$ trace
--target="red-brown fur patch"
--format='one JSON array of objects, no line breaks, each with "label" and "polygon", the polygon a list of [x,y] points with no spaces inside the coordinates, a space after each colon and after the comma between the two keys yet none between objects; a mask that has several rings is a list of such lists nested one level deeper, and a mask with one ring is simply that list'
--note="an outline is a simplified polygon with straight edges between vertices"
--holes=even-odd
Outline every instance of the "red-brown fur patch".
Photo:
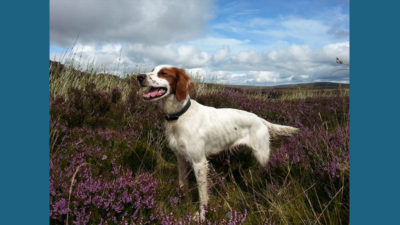
[{"label": "red-brown fur patch", "polygon": [[191,80],[190,76],[187,75],[184,69],[180,69],[175,67],[171,68],[165,68],[161,69],[158,73],[158,77],[166,79],[169,83],[171,88],[171,93],[174,93],[178,101],[180,101],[184,100],[190,91],[194,88],[194,84]]}]

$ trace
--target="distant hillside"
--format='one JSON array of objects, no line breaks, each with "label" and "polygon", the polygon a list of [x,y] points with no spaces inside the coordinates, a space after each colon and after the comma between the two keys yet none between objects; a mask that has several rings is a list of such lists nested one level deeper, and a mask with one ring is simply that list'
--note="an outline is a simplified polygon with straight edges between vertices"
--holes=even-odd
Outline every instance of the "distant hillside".
[{"label": "distant hillside", "polygon": [[[224,86],[236,89],[254,90],[265,89],[273,89],[280,88],[284,89],[299,88],[335,88],[339,87],[348,88],[349,84],[329,82],[313,82],[309,83],[289,84],[284,85],[268,86],[255,86],[241,85],[217,84]],[[52,61],[50,59],[50,75],[55,74],[57,74],[64,71],[69,70],[74,74],[83,76],[84,75],[94,75],[96,74],[91,73],[83,72],[70,67],[68,67],[58,62]],[[109,74],[100,73],[96,75],[104,76],[111,76],[117,79],[121,79],[118,76],[110,74]],[[212,84],[207,84],[210,85],[214,85]]]},{"label": "distant hillside", "polygon": [[325,82],[314,82],[310,83],[306,83],[294,84],[282,85],[272,86],[275,88],[307,88],[324,87],[349,87],[349,84],[343,83]]},{"label": "distant hillside", "polygon": [[349,88],[349,84],[340,83],[328,82],[313,82],[309,83],[291,84],[282,85],[270,86],[257,86],[237,85],[222,85],[231,88],[245,90],[250,90],[254,91],[259,90],[282,89],[288,89],[309,88],[317,89],[324,88]]}]

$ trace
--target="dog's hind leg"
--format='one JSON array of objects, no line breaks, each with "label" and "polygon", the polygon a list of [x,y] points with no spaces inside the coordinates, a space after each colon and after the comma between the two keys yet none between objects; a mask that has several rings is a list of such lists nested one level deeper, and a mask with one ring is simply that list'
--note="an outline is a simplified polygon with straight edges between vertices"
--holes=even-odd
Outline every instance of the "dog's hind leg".
[{"label": "dog's hind leg", "polygon": [[269,143],[270,145],[270,139],[268,131],[265,127],[260,127],[257,129],[255,129],[251,131],[251,137],[250,135],[248,146],[252,148],[253,152],[253,154],[261,166],[264,167],[267,165],[270,155],[270,148]]},{"label": "dog's hind leg", "polygon": [[269,146],[262,146],[264,147],[254,148],[253,149],[253,154],[262,167],[265,167],[267,164],[269,159],[270,153],[270,151]]}]

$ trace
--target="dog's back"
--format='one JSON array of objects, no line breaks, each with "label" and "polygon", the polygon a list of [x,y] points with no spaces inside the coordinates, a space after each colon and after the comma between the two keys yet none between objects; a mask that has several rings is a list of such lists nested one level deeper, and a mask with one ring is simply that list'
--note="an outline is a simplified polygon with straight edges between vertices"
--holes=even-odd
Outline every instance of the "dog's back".
[{"label": "dog's back", "polygon": [[238,145],[246,145],[252,148],[255,156],[261,165],[265,166],[269,157],[269,141],[271,136],[282,135],[289,135],[296,132],[296,128],[273,124],[268,122],[254,114],[246,111],[227,108],[215,109],[217,108],[202,105],[191,99],[191,108],[177,121],[173,123],[168,122],[166,132],[167,136],[176,150],[182,153],[191,161],[191,152],[182,152],[181,147],[187,150],[187,146],[197,149],[195,153],[196,157],[200,154],[207,156],[218,153],[224,150],[229,149]]}]

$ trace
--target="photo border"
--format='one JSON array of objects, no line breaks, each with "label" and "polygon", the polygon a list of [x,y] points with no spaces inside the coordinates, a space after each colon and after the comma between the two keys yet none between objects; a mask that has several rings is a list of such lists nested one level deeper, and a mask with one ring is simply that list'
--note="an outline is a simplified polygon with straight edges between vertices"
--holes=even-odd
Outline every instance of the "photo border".
[{"label": "photo border", "polygon": [[2,31],[2,72],[0,93],[1,99],[1,161],[0,165],[1,177],[1,183],[0,187],[1,199],[0,224],[49,224],[49,218],[49,1],[8,1],[2,3],[1,17]]},{"label": "photo border", "polygon": [[[400,113],[398,100],[399,90],[399,43],[400,38],[398,30],[399,12],[399,3],[386,1],[350,1],[350,48],[351,54],[350,69],[350,178],[350,224],[391,224],[398,220],[398,214],[400,198],[399,168],[400,150],[397,142],[399,138],[399,119]],[[1,159],[0,168],[2,176],[1,193],[2,197],[1,212],[3,224],[49,224],[49,195],[48,191],[49,179],[49,82],[49,1],[9,1],[4,3],[1,15],[3,49],[2,88],[0,88],[2,99]]]},{"label": "photo border", "polygon": [[393,1],[363,1],[354,1],[350,0],[350,53],[351,57],[350,64],[350,224],[394,224],[399,222],[400,182],[399,167],[400,151],[398,142],[399,138],[399,118],[400,114],[398,97],[399,93],[399,44],[400,38],[398,28],[400,19],[399,12],[400,4]]}]

